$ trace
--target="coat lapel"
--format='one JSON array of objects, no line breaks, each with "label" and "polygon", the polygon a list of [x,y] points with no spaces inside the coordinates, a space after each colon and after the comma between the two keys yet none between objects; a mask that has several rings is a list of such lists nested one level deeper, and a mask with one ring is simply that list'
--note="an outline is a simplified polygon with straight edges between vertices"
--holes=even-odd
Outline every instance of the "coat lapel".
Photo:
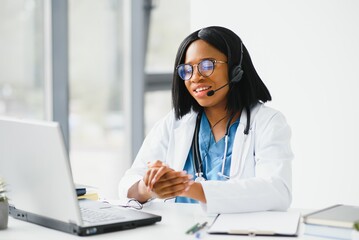
[{"label": "coat lapel", "polygon": [[235,136],[233,150],[232,155],[232,159],[230,171],[230,177],[239,176],[243,173],[244,167],[246,159],[251,143],[254,132],[252,129],[255,124],[254,123],[255,118],[262,105],[263,104],[259,104],[251,110],[250,126],[248,135],[245,135],[244,132],[247,122],[247,113],[244,111],[242,112],[239,125]]},{"label": "coat lapel", "polygon": [[233,144],[232,157],[230,171],[230,175],[231,177],[236,175],[240,172],[241,164],[242,159],[241,158],[243,149],[243,145],[245,137],[244,130],[246,125],[247,117],[245,112],[244,111],[241,115],[240,122],[237,128],[237,129]]},{"label": "coat lapel", "polygon": [[173,155],[170,155],[174,157],[171,167],[172,167],[176,170],[183,170],[189,151],[191,147],[194,132],[196,121],[196,115],[198,114],[193,113],[195,114],[191,114],[187,120],[182,122],[178,127],[174,129],[174,138],[172,139],[173,143]]}]

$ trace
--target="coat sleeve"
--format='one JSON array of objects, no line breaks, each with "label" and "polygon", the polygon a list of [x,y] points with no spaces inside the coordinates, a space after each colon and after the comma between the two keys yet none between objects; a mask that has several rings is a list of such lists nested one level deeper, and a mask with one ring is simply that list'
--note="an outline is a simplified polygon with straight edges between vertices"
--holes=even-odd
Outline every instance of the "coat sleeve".
[{"label": "coat sleeve", "polygon": [[267,112],[264,109],[264,113],[258,114],[254,123],[254,149],[253,156],[248,157],[251,161],[255,161],[254,166],[254,176],[247,178],[236,178],[225,181],[207,181],[202,183],[207,202],[207,204],[202,204],[208,213],[228,213],[273,210],[285,210],[290,206],[291,200],[291,163],[293,156],[290,145],[291,130],[282,114],[278,112]]},{"label": "coat sleeve", "polygon": [[147,170],[147,162],[153,162],[157,160],[164,161],[166,156],[168,147],[169,131],[169,127],[174,119],[172,110],[169,114],[155,124],[146,137],[131,167],[131,168],[126,171],[124,175],[121,179],[119,185],[119,198],[127,198],[127,194],[130,187],[137,182],[142,179]]}]

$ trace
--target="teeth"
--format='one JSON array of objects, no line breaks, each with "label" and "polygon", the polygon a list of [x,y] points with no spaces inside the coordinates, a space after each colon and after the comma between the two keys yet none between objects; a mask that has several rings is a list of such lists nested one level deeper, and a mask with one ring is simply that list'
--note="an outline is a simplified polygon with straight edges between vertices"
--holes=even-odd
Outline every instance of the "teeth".
[{"label": "teeth", "polygon": [[194,91],[198,93],[199,92],[204,91],[209,89],[211,87],[200,87],[202,88],[198,88]]}]

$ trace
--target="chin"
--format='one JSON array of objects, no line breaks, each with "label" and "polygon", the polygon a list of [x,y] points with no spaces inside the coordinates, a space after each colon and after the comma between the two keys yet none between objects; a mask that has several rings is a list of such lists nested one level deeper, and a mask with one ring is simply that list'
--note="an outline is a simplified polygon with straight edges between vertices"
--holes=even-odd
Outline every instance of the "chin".
[{"label": "chin", "polygon": [[204,108],[208,108],[217,106],[221,106],[225,107],[226,105],[226,100],[224,96],[224,99],[216,98],[214,98],[214,96],[204,99],[196,99],[197,103],[202,107]]},{"label": "chin", "polygon": [[200,106],[204,108],[206,108],[211,107],[215,105],[212,101],[198,100],[200,101],[197,101]]}]

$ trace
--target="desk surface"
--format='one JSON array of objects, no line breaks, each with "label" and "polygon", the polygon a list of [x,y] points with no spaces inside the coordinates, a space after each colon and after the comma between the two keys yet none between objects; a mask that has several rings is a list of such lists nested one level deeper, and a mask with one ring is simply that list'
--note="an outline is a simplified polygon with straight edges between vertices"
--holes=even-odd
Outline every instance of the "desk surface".
[{"label": "desk surface", "polygon": [[[211,223],[215,217],[208,216],[202,211],[201,207],[197,204],[159,203],[154,202],[144,208],[143,211],[154,213],[162,216],[162,221],[153,225],[141,227],[133,229],[103,234],[87,237],[80,237],[55,230],[50,229],[33,224],[14,219],[10,217],[9,222],[8,229],[0,231],[0,240],[45,239],[59,240],[76,239],[124,239],[167,240],[187,240],[185,239],[194,240],[196,236],[184,234],[186,231],[197,222],[202,222],[207,221]],[[245,236],[211,235],[203,232],[201,239],[215,240],[228,239],[237,239],[239,238],[248,239],[250,238]],[[291,239],[321,239],[313,237],[300,235],[298,238],[289,237],[287,238],[281,237],[280,240]],[[274,239],[278,239],[278,237],[256,237],[256,239],[264,239],[269,240]]]}]

